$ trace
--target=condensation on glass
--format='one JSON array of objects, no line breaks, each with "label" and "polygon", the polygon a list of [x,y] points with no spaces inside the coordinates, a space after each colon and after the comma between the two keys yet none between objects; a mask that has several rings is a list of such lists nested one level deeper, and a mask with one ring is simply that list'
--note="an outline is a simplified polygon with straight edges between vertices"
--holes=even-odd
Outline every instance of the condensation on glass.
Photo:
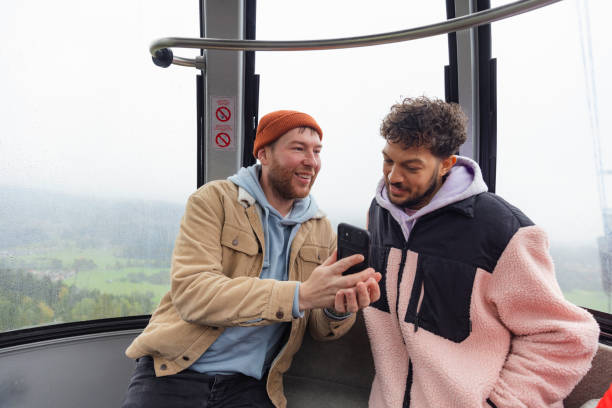
[{"label": "condensation on glass", "polygon": [[[569,0],[505,21],[492,24],[493,55],[497,60],[498,147],[497,160],[497,192],[524,211],[533,221],[547,231],[558,280],[566,298],[578,305],[611,313],[611,277],[612,222],[607,214],[612,207],[612,185],[606,171],[612,170],[612,123],[608,113],[612,108],[609,95],[612,91],[612,79],[606,74],[612,70],[612,54],[607,40],[612,32],[606,17],[612,12],[612,5],[606,0]],[[494,0],[492,7],[503,3]]]},{"label": "condensation on glass", "polygon": [[186,36],[199,36],[198,12],[195,3],[135,2],[83,2],[67,0],[60,6],[43,1],[2,3],[0,14],[1,60],[11,62],[0,65],[0,287],[0,332],[40,325],[150,313],[168,287],[170,256],[186,198],[196,188],[195,149],[196,139],[194,73],[177,71],[170,75],[153,66],[147,48],[151,39],[171,32]]},{"label": "condensation on glass", "polygon": [[[256,74],[261,74],[259,116],[278,109],[294,109],[309,113],[317,120],[323,131],[322,167],[313,188],[313,194],[319,206],[335,225],[342,221],[365,227],[367,211],[382,173],[382,149],[385,143],[379,132],[380,123],[392,105],[406,97],[424,95],[444,99],[444,66],[448,64],[448,42],[446,34],[403,43],[342,50],[291,52],[257,52],[256,57]],[[413,2],[311,1],[307,3],[296,1],[287,1],[279,3],[257,2],[257,40],[295,40],[337,38],[400,30],[446,20],[445,5],[435,2],[421,2],[417,8]]]}]

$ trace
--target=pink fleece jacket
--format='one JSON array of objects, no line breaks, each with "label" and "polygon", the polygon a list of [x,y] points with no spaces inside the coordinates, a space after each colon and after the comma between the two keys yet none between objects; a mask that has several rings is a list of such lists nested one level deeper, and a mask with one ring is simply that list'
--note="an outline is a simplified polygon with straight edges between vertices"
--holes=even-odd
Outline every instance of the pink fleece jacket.
[{"label": "pink fleece jacket", "polygon": [[[472,181],[457,190],[460,202],[453,206],[448,201],[432,210],[426,220],[411,223],[414,228],[406,234],[406,217],[375,202],[369,213],[369,228],[373,236],[374,254],[380,253],[379,266],[384,274],[381,300],[364,311],[375,363],[376,373],[370,396],[370,407],[412,407],[419,408],[442,407],[486,407],[511,408],[562,407],[563,400],[588,370],[598,344],[598,326],[589,313],[565,300],[556,280],[545,232],[530,222],[521,212],[496,196],[473,187],[481,173],[474,162],[463,160],[459,164],[471,166]],[[463,335],[454,336],[449,326],[463,328]],[[395,220],[396,234],[386,231]],[[507,239],[499,239],[506,231],[511,231]],[[465,302],[465,312],[460,312],[461,302]],[[471,187],[474,194],[462,194]],[[470,258],[466,253],[471,251],[477,254]],[[426,212],[418,212],[417,217],[423,217]]]}]

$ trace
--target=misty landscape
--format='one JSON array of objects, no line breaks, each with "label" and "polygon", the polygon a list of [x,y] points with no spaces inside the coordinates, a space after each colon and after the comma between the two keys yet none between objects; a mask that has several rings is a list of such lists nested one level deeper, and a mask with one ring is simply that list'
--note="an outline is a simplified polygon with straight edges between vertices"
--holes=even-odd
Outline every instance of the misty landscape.
[{"label": "misty landscape", "polygon": [[0,321],[0,331],[53,322],[63,322],[132,315],[150,314],[168,288],[170,259],[184,206],[170,203],[136,200],[104,200],[29,189],[0,187],[0,232]]},{"label": "misty landscape", "polygon": [[[44,324],[134,315],[150,314],[169,287],[170,279],[170,258],[185,205],[158,201],[105,199],[12,187],[0,187],[0,282],[0,332]],[[571,245],[557,244],[551,239],[551,252],[554,259],[559,283],[567,298],[577,304],[599,310],[608,310],[607,298],[602,289],[598,252],[595,242]]]}]

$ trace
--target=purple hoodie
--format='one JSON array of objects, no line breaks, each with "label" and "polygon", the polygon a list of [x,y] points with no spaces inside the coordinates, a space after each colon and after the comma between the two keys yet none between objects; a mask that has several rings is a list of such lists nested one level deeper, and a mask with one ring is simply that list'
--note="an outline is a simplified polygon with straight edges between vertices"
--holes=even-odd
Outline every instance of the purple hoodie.
[{"label": "purple hoodie", "polygon": [[403,209],[393,204],[389,200],[384,177],[380,181],[377,187],[376,194],[376,201],[382,207],[388,210],[401,227],[403,233],[406,240],[407,240],[414,225],[419,217],[438,209],[480,193],[487,191],[488,189],[482,177],[480,168],[477,163],[467,157],[457,156],[457,163],[452,167],[445,181],[433,198],[428,204],[411,215],[407,214]]}]

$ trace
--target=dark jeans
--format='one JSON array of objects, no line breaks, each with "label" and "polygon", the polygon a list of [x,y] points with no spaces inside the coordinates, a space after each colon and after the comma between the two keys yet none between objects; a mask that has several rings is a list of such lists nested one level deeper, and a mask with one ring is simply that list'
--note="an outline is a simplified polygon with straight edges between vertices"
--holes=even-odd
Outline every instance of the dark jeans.
[{"label": "dark jeans", "polygon": [[122,408],[240,408],[245,407],[268,408],[274,408],[267,394],[265,381],[256,379],[242,374],[228,375],[208,375],[189,370],[185,370],[177,374],[161,377],[156,377],[154,372],[153,359],[147,356],[138,359],[134,373],[131,378]]}]

